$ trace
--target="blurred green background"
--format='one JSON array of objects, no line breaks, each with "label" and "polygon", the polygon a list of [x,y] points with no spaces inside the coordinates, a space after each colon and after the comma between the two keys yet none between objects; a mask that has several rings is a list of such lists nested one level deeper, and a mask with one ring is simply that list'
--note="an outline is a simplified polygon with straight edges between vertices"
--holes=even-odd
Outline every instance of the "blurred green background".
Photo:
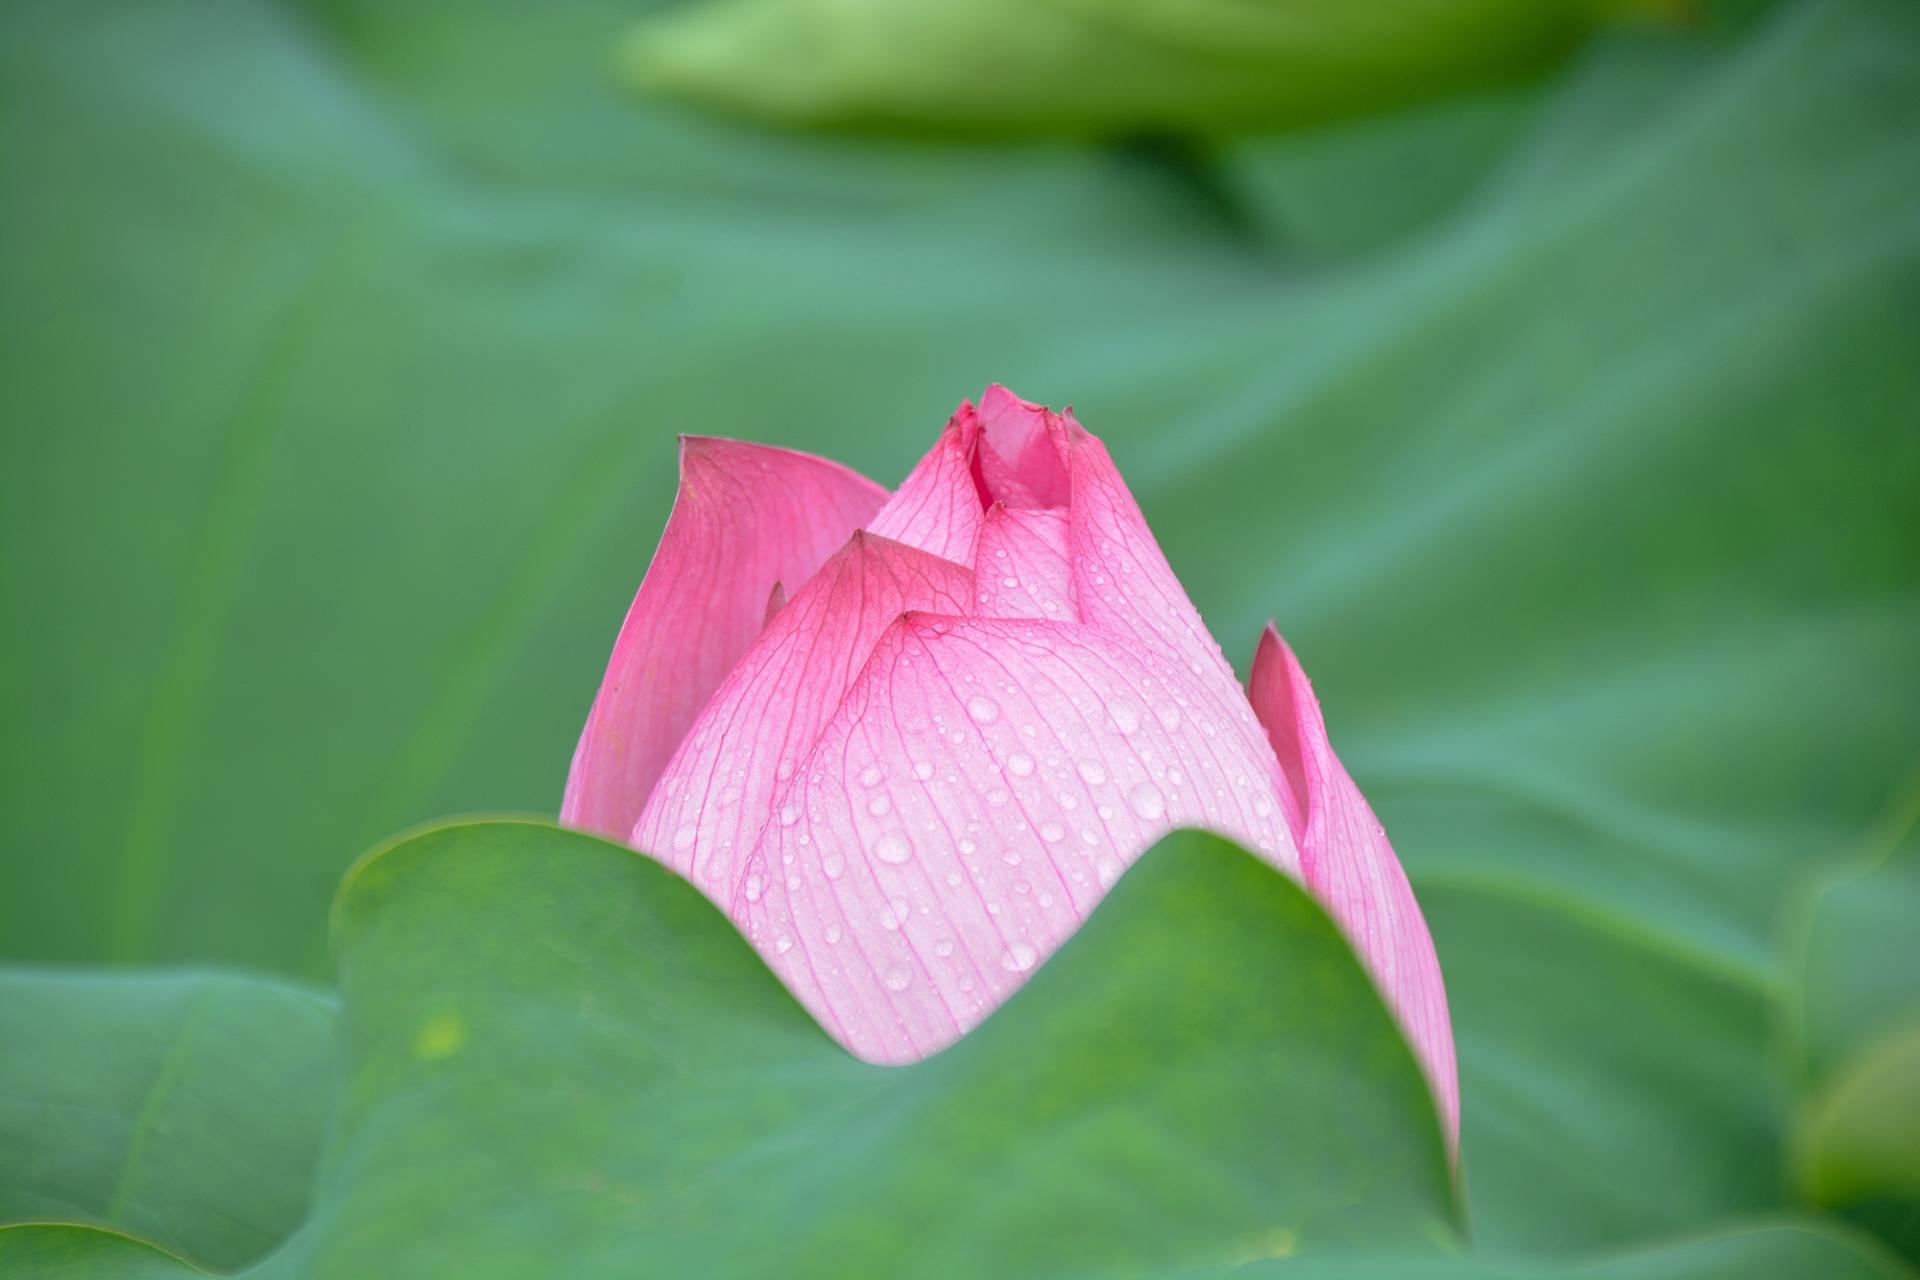
[{"label": "blurred green background", "polygon": [[[1465,1097],[1464,1162],[1475,1238],[1504,1250],[1586,1253],[1768,1215],[1835,1211],[1900,1249],[1920,1250],[1920,840],[1920,9],[1901,0],[1726,5],[1652,20],[1481,2],[1447,39],[1409,2],[1405,27],[1255,51],[1230,92],[1183,32],[1131,32],[1124,58],[1055,30],[1080,4],[1036,5],[1044,39],[1022,44],[1018,5],[853,51],[796,44],[802,84],[696,7],[645,24],[642,4],[6,0],[0,7],[0,752],[0,951],[14,964],[219,964],[325,981],[327,902],[351,859],[400,827],[454,811],[556,809],[574,739],[674,491],[675,432],[733,435],[826,453],[893,484],[960,400],[994,380],[1078,413],[1110,446],[1213,632],[1244,671],[1260,622],[1275,617],[1315,676],[1337,746],[1379,810],[1429,912],[1454,1004]],[[1069,111],[1076,75],[1106,87]]]}]

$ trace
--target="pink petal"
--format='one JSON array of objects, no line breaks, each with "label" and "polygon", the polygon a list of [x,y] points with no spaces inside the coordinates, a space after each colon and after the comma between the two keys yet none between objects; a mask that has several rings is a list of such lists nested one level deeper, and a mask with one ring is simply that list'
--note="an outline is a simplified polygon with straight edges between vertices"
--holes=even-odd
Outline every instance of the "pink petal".
[{"label": "pink petal", "polygon": [[1331,748],[1310,682],[1296,658],[1270,623],[1259,640],[1250,683],[1250,700],[1268,733],[1287,783],[1285,799],[1305,883],[1345,930],[1401,1024],[1431,1082],[1450,1140],[1458,1143],[1459,1097],[1455,1053],[1444,987],[1432,940],[1406,877],[1377,819]]},{"label": "pink petal", "polygon": [[1077,603],[1083,620],[1173,660],[1221,693],[1241,700],[1239,683],[1168,563],[1136,503],[1101,441],[1068,417],[1071,486],[1070,541]]},{"label": "pink petal", "polygon": [[837,463],[795,451],[727,440],[687,436],[682,443],[680,490],[654,559],[632,603],[575,753],[561,811],[562,823],[619,840],[627,839],[659,774],[713,691],[760,631],[776,584],[799,584],[882,506],[886,491]]},{"label": "pink petal", "polygon": [[975,563],[977,612],[982,616],[1043,618],[1061,621],[1077,621],[1068,551],[1068,513],[1063,509],[1011,509],[997,504],[987,511],[980,531]]},{"label": "pink petal", "polygon": [[980,429],[970,405],[962,405],[930,452],[921,460],[867,527],[872,533],[963,565],[971,564],[985,504],[973,476],[973,456]]},{"label": "pink petal", "polygon": [[973,574],[962,566],[869,533],[859,532],[781,608],[708,704],[662,776],[635,828],[630,841],[699,885],[724,906],[732,898],[741,865],[770,820],[775,791],[809,753],[884,630],[905,610],[965,610],[972,596]]},{"label": "pink petal", "polygon": [[1070,497],[1070,478],[1066,462],[1067,432],[1065,420],[1042,406],[1019,399],[1004,387],[995,383],[984,392],[976,415],[981,427],[979,462],[980,483],[989,501],[997,501],[1012,509],[1066,507]]},{"label": "pink petal", "polygon": [[808,760],[797,771],[733,904],[733,914],[796,995],[853,1050],[875,1061],[907,1061],[941,1048],[983,1018],[1069,935],[1134,858],[1174,826],[1202,825],[1240,840],[1289,872],[1298,861],[1278,803],[1272,753],[1242,696],[1222,714],[1186,670],[1080,624],[909,614],[888,630]]}]

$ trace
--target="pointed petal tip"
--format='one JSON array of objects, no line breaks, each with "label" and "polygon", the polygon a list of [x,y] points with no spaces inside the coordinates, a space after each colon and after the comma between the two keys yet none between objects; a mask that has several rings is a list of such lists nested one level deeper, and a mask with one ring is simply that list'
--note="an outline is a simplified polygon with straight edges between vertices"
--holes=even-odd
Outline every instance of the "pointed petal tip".
[{"label": "pointed petal tip", "polygon": [[838,462],[793,450],[689,433],[680,437],[680,482],[667,525],[622,626],[574,755],[562,801],[561,822],[617,840],[629,837],[647,795],[701,706],[765,624],[770,591],[775,582],[803,582],[850,533],[882,506],[886,490]]},{"label": "pointed petal tip", "polygon": [[883,502],[888,492],[885,488],[838,460],[798,449],[722,436],[680,432],[677,437],[681,474],[686,475],[693,471],[719,471],[745,466],[761,468],[795,462],[824,469],[849,482],[854,488]]},{"label": "pointed petal tip", "polygon": [[1270,620],[1260,636],[1249,683],[1249,698],[1273,748],[1287,785],[1281,797],[1302,854],[1303,880],[1347,934],[1393,1012],[1429,1079],[1452,1155],[1458,1157],[1460,1084],[1443,977],[1426,922],[1402,867],[1374,813],[1333,750],[1311,682],[1294,652]]}]

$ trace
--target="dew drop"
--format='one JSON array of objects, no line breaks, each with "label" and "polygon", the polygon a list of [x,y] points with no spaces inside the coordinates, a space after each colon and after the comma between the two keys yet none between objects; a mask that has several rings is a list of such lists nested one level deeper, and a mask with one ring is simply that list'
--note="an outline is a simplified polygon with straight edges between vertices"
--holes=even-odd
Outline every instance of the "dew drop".
[{"label": "dew drop", "polygon": [[845,869],[845,860],[843,855],[836,851],[823,854],[821,862],[822,871],[828,878],[837,878],[842,875]]},{"label": "dew drop", "polygon": [[763,877],[756,872],[748,876],[745,883],[745,896],[750,901],[758,901],[764,892],[765,884]]},{"label": "dew drop", "polygon": [[1115,725],[1122,734],[1130,734],[1136,731],[1140,724],[1140,715],[1138,709],[1129,702],[1122,700],[1110,704],[1109,713]]},{"label": "dew drop", "polygon": [[907,862],[913,855],[913,850],[910,840],[903,832],[895,830],[884,833],[875,840],[871,850],[873,856],[883,863],[897,865]]},{"label": "dew drop", "polygon": [[697,836],[696,827],[692,824],[684,824],[677,829],[672,840],[673,848],[677,851],[685,851],[693,845]]},{"label": "dew drop", "polygon": [[911,968],[904,964],[895,964],[886,968],[883,974],[883,982],[888,990],[896,992],[903,991],[911,984],[913,976]]},{"label": "dew drop", "polygon": [[776,951],[781,954],[784,954],[791,950],[793,944],[793,940],[789,935],[781,934],[776,938],[775,945]]},{"label": "dew drop", "polygon": [[953,940],[949,938],[942,938],[935,943],[933,949],[935,956],[942,958],[947,958],[953,954],[955,947]]},{"label": "dew drop", "polygon": [[1035,767],[1035,763],[1032,757],[1024,753],[1016,752],[1009,756],[1007,760],[1007,767],[1010,772],[1017,776],[1023,777],[1031,775]]},{"label": "dew drop", "polygon": [[870,764],[859,774],[859,779],[862,784],[869,787],[877,785],[884,776],[884,770],[877,764]]},{"label": "dew drop", "polygon": [[1064,838],[1065,828],[1059,823],[1050,821],[1042,824],[1039,829],[1039,833],[1042,839],[1050,843],[1055,843]]},{"label": "dew drop", "polygon": [[891,801],[888,795],[881,793],[874,797],[867,806],[867,812],[873,816],[881,816],[887,813],[891,807]]},{"label": "dew drop", "polygon": [[796,805],[789,803],[781,807],[778,814],[778,820],[783,827],[791,827],[797,823],[801,815],[800,810]]},{"label": "dew drop", "polygon": [[1178,707],[1171,702],[1163,702],[1155,706],[1155,715],[1166,730],[1171,731],[1175,730],[1180,722],[1180,712]]},{"label": "dew drop", "polygon": [[1094,761],[1082,761],[1077,764],[1077,771],[1084,782],[1091,786],[1098,786],[1104,784],[1107,779],[1107,774],[1102,765]]},{"label": "dew drop", "polygon": [[1143,819],[1152,820],[1162,817],[1166,809],[1165,799],[1161,792],[1150,783],[1141,783],[1130,792],[1129,801],[1134,812]]},{"label": "dew drop", "polygon": [[1095,870],[1099,882],[1103,888],[1110,888],[1122,875],[1124,868],[1118,859],[1111,857],[1102,857],[1096,861]]},{"label": "dew drop", "polygon": [[1000,959],[1001,968],[1010,972],[1024,972],[1031,969],[1037,957],[1035,949],[1029,944],[1024,942],[1013,942]]}]

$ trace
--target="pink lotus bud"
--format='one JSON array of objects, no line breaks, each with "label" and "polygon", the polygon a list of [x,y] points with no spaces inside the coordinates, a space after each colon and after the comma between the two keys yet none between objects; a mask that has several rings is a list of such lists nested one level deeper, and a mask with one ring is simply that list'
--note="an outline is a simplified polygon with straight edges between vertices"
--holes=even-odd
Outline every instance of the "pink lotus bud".
[{"label": "pink lotus bud", "polygon": [[725,909],[801,1001],[852,1051],[876,1062],[912,1061],[942,1048],[988,1015],[1083,921],[1130,863],[1170,829],[1193,825],[1228,835],[1303,882],[1347,932],[1426,1068],[1450,1134],[1457,1132],[1458,1086],[1444,988],[1426,925],[1384,833],[1331,749],[1306,674],[1271,626],[1261,638],[1248,697],[1192,607],[1101,442],[1078,424],[995,386],[961,410],[892,497],[837,464],[782,450],[715,440],[687,441],[677,506],[624,626],[574,760],[561,819],[638,846],[685,876]]}]

